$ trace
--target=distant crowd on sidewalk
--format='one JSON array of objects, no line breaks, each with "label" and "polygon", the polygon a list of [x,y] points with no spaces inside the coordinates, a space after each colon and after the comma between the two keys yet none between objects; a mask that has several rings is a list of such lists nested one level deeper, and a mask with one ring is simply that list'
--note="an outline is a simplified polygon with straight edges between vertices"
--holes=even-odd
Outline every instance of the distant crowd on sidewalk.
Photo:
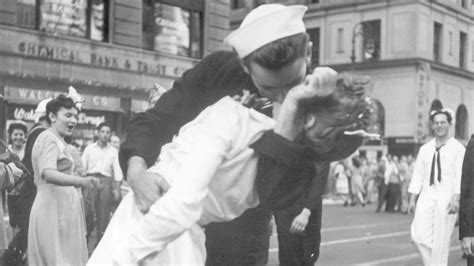
[{"label": "distant crowd on sidewalk", "polygon": [[383,155],[377,158],[367,158],[356,153],[356,154],[348,158],[332,163],[331,166],[326,191],[327,197],[332,197],[342,201],[344,206],[355,206],[359,204],[365,207],[368,204],[375,203],[377,212],[384,210],[387,212],[400,212],[407,213],[409,200],[408,189],[413,172],[414,164],[414,158],[412,154],[399,156],[389,154]]}]

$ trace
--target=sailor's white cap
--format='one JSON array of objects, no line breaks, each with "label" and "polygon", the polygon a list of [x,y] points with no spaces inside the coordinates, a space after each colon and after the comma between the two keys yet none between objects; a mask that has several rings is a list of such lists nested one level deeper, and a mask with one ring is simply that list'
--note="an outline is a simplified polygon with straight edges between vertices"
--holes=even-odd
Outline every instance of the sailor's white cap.
[{"label": "sailor's white cap", "polygon": [[303,17],[308,7],[301,5],[294,5],[286,6],[279,4],[265,4],[259,6],[251,11],[243,20],[240,27],[227,36],[224,43],[233,47],[242,59],[259,48],[274,41],[300,33],[307,32],[303,21]]}]

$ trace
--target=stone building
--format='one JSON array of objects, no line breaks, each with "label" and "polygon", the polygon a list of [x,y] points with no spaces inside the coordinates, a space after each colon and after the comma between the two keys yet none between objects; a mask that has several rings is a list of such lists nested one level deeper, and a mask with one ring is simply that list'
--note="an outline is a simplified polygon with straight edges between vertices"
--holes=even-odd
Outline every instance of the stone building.
[{"label": "stone building", "polygon": [[415,153],[420,146],[430,138],[429,113],[434,108],[445,107],[453,109],[456,117],[454,135],[465,144],[474,130],[474,124],[471,120],[474,114],[474,23],[474,1],[468,0],[308,0],[278,1],[239,0],[231,2],[231,26],[236,28],[249,9],[263,3],[302,4],[310,7],[305,17],[305,23],[313,43],[313,64],[318,65],[327,65],[341,71],[350,71],[371,76],[373,81],[369,92],[380,101],[379,106],[380,121],[378,129],[384,136],[383,143],[370,143],[362,148],[373,155],[375,151],[387,151],[398,155],[402,154]]},{"label": "stone building", "polygon": [[169,89],[173,81],[205,55],[213,51],[223,49],[222,40],[229,31],[229,2],[224,0],[2,0],[0,6],[0,93],[4,98],[0,105],[0,137],[5,137],[5,129],[11,121],[22,120],[31,125],[33,120],[32,115],[35,106],[40,100],[67,92],[68,86],[72,86],[85,97],[84,110],[79,116],[79,124],[75,133],[77,139],[83,144],[92,141],[95,124],[104,121],[110,123],[119,136],[123,135],[133,113],[145,110],[148,106],[148,91],[155,83]]}]

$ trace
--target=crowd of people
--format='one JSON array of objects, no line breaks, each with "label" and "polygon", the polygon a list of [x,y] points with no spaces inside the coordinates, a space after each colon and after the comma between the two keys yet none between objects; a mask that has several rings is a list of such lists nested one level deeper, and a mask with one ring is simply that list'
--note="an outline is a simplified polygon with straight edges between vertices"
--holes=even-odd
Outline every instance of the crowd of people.
[{"label": "crowd of people", "polygon": [[364,208],[367,204],[376,203],[376,212],[380,212],[383,208],[387,212],[398,212],[407,213],[409,200],[408,189],[413,173],[414,165],[414,158],[412,154],[398,156],[390,154],[383,155],[377,158],[367,158],[356,153],[348,158],[332,163],[325,195],[328,197],[336,196],[342,200],[344,206],[355,206],[360,203]]},{"label": "crowd of people", "polygon": [[[112,128],[104,122],[97,126],[96,140],[83,150],[75,144],[73,134],[82,100],[79,94],[73,93],[38,103],[36,124],[29,130],[20,123],[12,123],[9,128],[10,146],[2,153],[10,156],[0,161],[0,189],[6,190],[10,225],[16,230],[2,257],[2,265],[146,265],[169,264],[228,265],[265,265],[268,256],[271,216],[275,218],[278,235],[280,265],[314,265],[318,258],[321,238],[322,198],[326,185],[342,197],[346,206],[376,202],[378,212],[385,204],[385,211],[414,213],[411,236],[425,265],[439,264],[446,265],[455,218],[460,208],[460,233],[465,254],[471,256],[474,231],[471,198],[472,173],[468,156],[464,156],[465,147],[450,135],[454,115],[445,109],[435,110],[429,115],[434,138],[421,147],[417,157],[388,155],[369,159],[355,154],[365,139],[377,137],[366,131],[373,115],[372,100],[365,93],[370,78],[338,73],[327,66],[310,69],[312,46],[302,19],[308,7],[263,4],[250,12],[239,27],[224,40],[233,50],[212,53],[182,75],[168,91],[156,98],[153,107],[132,119],[124,143],[111,135]],[[6,248],[5,229],[0,225],[0,248]],[[121,189],[125,178],[132,191],[122,198]],[[467,155],[471,154],[474,144],[471,140]]]},{"label": "crowd of people", "polygon": [[[47,99],[39,104],[35,112],[37,122],[27,135],[27,125],[22,121],[10,123],[8,130],[9,141],[8,150],[23,162],[28,171],[23,177],[20,185],[13,189],[8,189],[7,200],[9,223],[13,231],[14,237],[8,246],[4,238],[0,239],[3,248],[2,265],[23,265],[27,261],[32,265],[44,265],[45,261],[55,264],[64,262],[62,258],[68,258],[67,262],[83,265],[87,262],[89,255],[104,232],[114,208],[120,202],[123,176],[118,160],[118,146],[121,140],[116,136],[111,136],[111,127],[105,123],[98,124],[94,141],[83,149],[72,139],[72,133],[77,122],[77,114],[80,110],[70,96],[61,95],[55,99]],[[94,231],[94,238],[90,237]]]}]

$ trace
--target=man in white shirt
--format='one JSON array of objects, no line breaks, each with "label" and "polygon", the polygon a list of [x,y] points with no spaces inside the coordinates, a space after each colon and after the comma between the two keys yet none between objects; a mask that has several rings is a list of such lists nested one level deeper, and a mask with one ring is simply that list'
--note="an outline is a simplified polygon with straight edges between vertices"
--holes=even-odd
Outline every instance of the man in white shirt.
[{"label": "man in white shirt", "polygon": [[[434,138],[421,147],[415,163],[412,179],[408,191],[410,195],[409,212],[415,212],[411,230],[411,236],[422,258],[424,265],[447,265],[449,253],[450,240],[456,220],[456,215],[459,209],[460,187],[463,159],[466,148],[449,134],[453,123],[453,113],[450,109],[432,110],[430,117]],[[415,197],[419,195],[418,200],[415,204]]]},{"label": "man in white shirt", "polygon": [[[101,123],[98,127],[99,136],[97,142],[93,143],[86,147],[82,156],[83,165],[88,176],[100,177],[100,186],[86,192],[86,215],[87,233],[89,237],[94,227],[96,228],[99,241],[108,225],[113,206],[114,195],[118,195],[119,183],[123,180],[123,175],[118,162],[118,150],[109,143],[111,129],[107,124]],[[94,214],[96,217],[96,223],[94,223]]]}]

